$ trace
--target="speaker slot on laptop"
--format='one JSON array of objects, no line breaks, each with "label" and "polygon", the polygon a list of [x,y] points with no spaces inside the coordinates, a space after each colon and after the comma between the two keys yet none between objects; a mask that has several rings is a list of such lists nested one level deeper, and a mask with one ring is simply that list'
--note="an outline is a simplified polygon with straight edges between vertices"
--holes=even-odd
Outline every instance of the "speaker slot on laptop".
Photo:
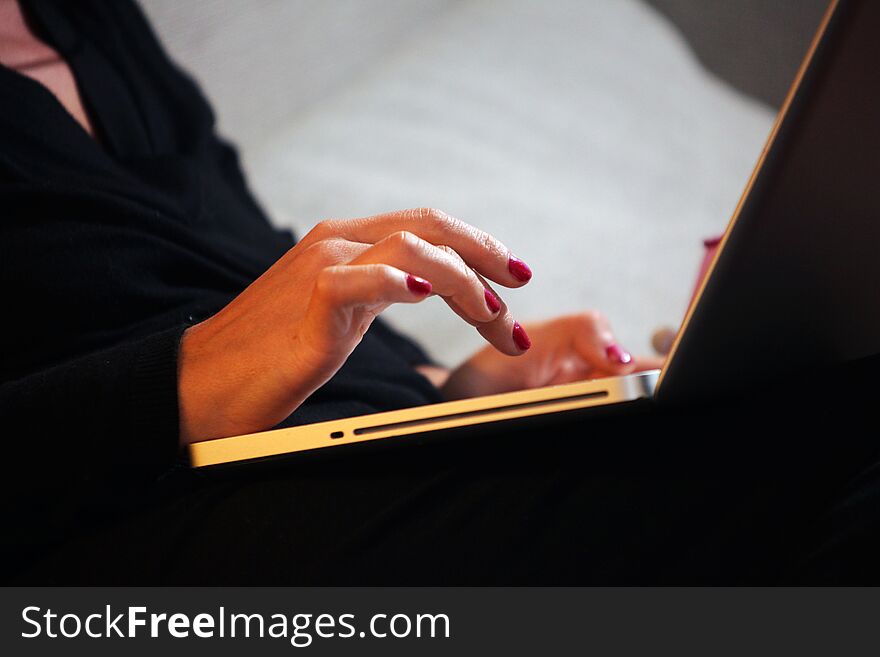
[{"label": "speaker slot on laptop", "polygon": [[544,406],[554,406],[562,403],[604,398],[608,396],[608,390],[600,391],[538,401],[534,401],[450,414],[365,427],[355,428],[353,432],[356,436],[403,428],[408,428],[426,425],[441,421],[469,418],[492,415],[503,412],[516,410],[537,408]]}]

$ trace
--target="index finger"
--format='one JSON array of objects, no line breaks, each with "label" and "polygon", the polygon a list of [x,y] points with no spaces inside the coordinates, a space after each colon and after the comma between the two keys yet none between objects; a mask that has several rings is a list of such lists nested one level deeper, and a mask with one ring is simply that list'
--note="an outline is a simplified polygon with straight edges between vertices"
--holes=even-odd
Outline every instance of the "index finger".
[{"label": "index finger", "polygon": [[351,220],[330,220],[322,223],[319,231],[349,240],[373,244],[398,231],[408,231],[437,246],[445,245],[451,247],[472,268],[487,278],[507,287],[520,287],[532,278],[531,269],[502,243],[490,234],[436,209],[418,208]]}]

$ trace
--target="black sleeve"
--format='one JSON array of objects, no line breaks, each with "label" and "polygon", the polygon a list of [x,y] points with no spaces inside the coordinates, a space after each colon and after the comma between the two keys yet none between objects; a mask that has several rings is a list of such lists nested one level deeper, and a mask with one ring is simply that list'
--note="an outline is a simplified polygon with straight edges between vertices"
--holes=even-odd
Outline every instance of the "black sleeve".
[{"label": "black sleeve", "polygon": [[184,327],[182,326],[91,354],[0,385],[0,422],[7,446],[16,453],[17,469],[28,477],[27,488],[53,489],[73,485],[104,476],[109,472],[123,472],[139,479],[156,477],[173,465],[178,456],[177,350]]}]

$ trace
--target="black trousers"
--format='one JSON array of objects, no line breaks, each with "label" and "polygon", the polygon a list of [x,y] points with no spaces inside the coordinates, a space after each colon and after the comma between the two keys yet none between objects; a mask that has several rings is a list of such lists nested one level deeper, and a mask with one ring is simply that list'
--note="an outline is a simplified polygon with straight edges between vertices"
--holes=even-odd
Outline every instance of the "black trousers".
[{"label": "black trousers", "polygon": [[823,390],[819,375],[791,393],[787,384],[714,405],[669,410],[646,405],[568,423],[542,424],[520,431],[496,428],[466,439],[311,459],[206,476],[181,467],[137,502],[78,533],[16,575],[22,583],[109,584],[436,584],[683,584],[878,583],[880,573],[880,478],[872,363],[866,362],[833,374],[852,384]]}]

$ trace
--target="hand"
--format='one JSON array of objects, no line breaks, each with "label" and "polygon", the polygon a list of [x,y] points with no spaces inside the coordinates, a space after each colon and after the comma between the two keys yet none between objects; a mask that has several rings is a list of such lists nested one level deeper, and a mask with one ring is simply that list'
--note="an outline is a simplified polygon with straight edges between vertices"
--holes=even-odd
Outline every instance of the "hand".
[{"label": "hand", "polygon": [[597,312],[585,312],[561,317],[545,322],[527,326],[527,334],[533,345],[521,358],[511,359],[493,349],[483,349],[451,373],[441,388],[444,397],[451,400],[572,382],[580,380],[627,374],[636,371],[658,368],[662,365],[662,358],[636,359],[618,345],[605,318]]},{"label": "hand", "polygon": [[410,210],[360,219],[322,222],[218,314],[185,331],[180,350],[178,379],[181,439],[183,443],[268,429],[284,419],[342,366],[376,316],[392,303],[419,303],[432,293],[442,296],[453,311],[477,328],[492,348],[516,356],[524,351],[517,324],[485,278],[510,288],[523,286],[532,275],[527,266],[492,236],[436,210]]}]

